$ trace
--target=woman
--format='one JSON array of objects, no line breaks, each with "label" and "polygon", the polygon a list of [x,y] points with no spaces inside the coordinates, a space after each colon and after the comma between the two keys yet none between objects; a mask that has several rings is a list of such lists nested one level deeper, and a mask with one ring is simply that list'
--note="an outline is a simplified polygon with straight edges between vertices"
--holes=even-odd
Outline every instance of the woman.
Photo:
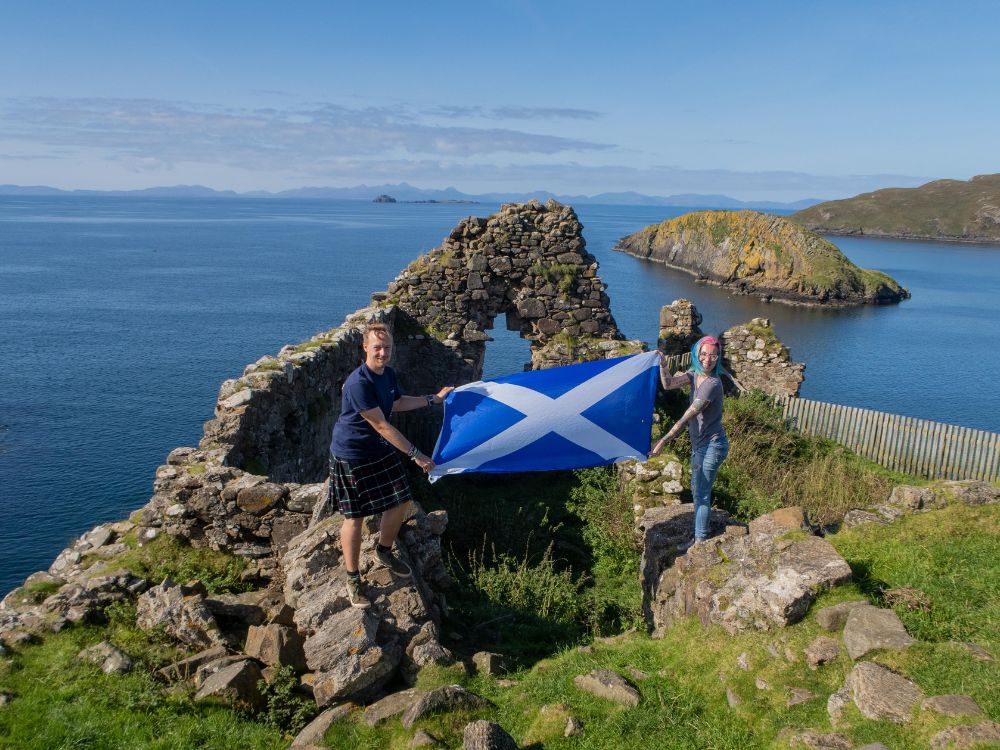
[{"label": "woman", "polygon": [[691,385],[691,399],[689,407],[682,416],[656,444],[650,453],[659,454],[663,447],[677,437],[687,424],[692,448],[691,469],[691,488],[695,508],[694,541],[680,547],[683,551],[705,540],[708,536],[712,486],[721,464],[728,454],[729,446],[722,420],[723,404],[721,345],[717,338],[706,336],[697,341],[692,349],[692,365],[690,371],[670,377],[662,370],[666,359],[661,360],[660,379],[665,390]]}]

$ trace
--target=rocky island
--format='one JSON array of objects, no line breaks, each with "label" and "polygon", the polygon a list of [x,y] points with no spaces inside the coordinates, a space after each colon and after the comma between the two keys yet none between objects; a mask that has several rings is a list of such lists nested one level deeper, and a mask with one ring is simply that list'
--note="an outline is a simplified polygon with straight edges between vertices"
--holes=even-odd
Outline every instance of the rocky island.
[{"label": "rocky island", "polygon": [[971,242],[1000,242],[1000,174],[974,176],[969,181],[951,180],[937,180],[916,188],[891,188],[863,194],[849,199],[821,203],[793,214],[791,218],[812,231],[836,235],[862,235],[882,237]]},{"label": "rocky island", "polygon": [[620,240],[616,249],[641,258],[657,261],[739,294],[754,294],[770,300],[792,303],[842,306],[895,303],[911,295],[887,274],[857,267],[832,243],[784,218],[754,211],[697,211],[653,225]]}]

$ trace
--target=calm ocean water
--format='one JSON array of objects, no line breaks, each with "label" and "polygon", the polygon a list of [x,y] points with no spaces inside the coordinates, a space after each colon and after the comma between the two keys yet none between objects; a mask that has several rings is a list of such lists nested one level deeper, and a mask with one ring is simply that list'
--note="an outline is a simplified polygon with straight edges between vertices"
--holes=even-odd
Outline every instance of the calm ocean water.
[{"label": "calm ocean water", "polygon": [[[154,469],[173,447],[198,444],[202,423],[211,417],[219,383],[261,356],[335,326],[387,284],[409,260],[437,245],[462,216],[492,214],[499,206],[234,199],[38,198],[0,196],[0,431],[0,595],[35,570],[44,569],[67,542],[98,523],[122,518],[149,499]],[[1000,248],[859,239],[833,240],[857,264],[885,271],[911,290],[913,299],[893,307],[844,310],[802,309],[735,297],[676,272],[611,251],[617,238],[684,210],[653,207],[580,206],[589,250],[598,257],[617,321],[628,337],[656,341],[658,308],[679,297],[690,298],[704,315],[703,329],[712,333],[757,316],[769,317],[795,359],[807,362],[804,396],[993,430],[1000,430],[1000,391],[993,386],[1000,366]],[[487,376],[517,370],[528,358],[528,344],[504,330],[500,321],[487,353]]]}]

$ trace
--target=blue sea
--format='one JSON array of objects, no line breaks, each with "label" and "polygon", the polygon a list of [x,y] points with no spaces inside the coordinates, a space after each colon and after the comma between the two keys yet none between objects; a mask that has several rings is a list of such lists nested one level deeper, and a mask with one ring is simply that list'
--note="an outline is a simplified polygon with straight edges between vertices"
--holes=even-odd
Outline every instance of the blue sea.
[{"label": "blue sea", "polygon": [[[44,567],[71,539],[100,522],[123,518],[149,498],[154,470],[173,447],[198,444],[203,422],[211,418],[219,384],[261,356],[340,324],[346,314],[367,304],[371,291],[380,290],[414,257],[438,245],[461,217],[492,214],[499,206],[483,204],[377,204],[353,201],[0,196],[0,495],[0,595]],[[659,307],[681,297],[692,300],[704,316],[703,330],[714,333],[754,317],[769,317],[796,360],[807,362],[803,396],[997,431],[1000,425],[1000,247],[845,238],[832,239],[858,265],[885,271],[911,290],[913,298],[893,307],[828,310],[792,307],[733,296],[674,271],[611,250],[618,238],[689,209],[586,205],[578,208],[589,250],[598,258],[618,324],[629,337],[655,342]],[[517,370],[528,360],[528,345],[498,323],[487,352],[487,377]]]}]

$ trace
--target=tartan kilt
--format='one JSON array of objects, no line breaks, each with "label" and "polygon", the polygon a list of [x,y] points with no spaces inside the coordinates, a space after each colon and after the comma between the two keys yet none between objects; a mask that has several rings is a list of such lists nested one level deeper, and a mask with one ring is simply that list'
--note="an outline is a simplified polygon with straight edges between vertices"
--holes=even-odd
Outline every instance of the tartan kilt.
[{"label": "tartan kilt", "polygon": [[342,459],[331,455],[329,492],[331,500],[336,502],[341,513],[347,518],[361,518],[381,513],[411,500],[412,494],[406,470],[397,452],[393,451],[377,459]]}]

